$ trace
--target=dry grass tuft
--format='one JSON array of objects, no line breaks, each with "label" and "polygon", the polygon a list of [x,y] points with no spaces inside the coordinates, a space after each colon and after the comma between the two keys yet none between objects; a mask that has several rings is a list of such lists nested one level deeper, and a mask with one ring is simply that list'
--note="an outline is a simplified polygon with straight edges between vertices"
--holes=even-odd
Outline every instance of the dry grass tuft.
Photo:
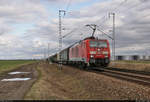
[{"label": "dry grass tuft", "polygon": [[111,62],[109,66],[110,67],[120,68],[124,69],[128,69],[142,71],[150,71],[150,63],[146,62],[138,62],[134,61],[136,62],[130,61],[132,62],[128,61],[114,61],[116,62]]}]

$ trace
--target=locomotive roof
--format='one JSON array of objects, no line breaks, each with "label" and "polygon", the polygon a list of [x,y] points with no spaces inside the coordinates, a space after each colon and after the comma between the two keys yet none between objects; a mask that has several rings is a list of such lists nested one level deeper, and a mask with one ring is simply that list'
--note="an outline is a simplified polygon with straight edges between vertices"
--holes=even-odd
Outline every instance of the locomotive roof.
[{"label": "locomotive roof", "polygon": [[91,39],[95,39],[95,37],[91,36],[92,37],[88,37],[83,40]]},{"label": "locomotive roof", "polygon": [[[92,37],[88,37],[83,40],[89,40],[87,39],[94,40],[108,40],[106,39],[100,39],[90,36]],[[83,41],[82,39],[81,41]]]},{"label": "locomotive roof", "polygon": [[108,40],[106,39],[98,39],[92,36],[91,36],[89,37],[88,37],[84,39],[77,42],[76,42],[70,46],[67,48],[69,48],[80,42],[84,41],[85,40],[91,39],[95,40],[93,39],[98,40]]},{"label": "locomotive roof", "polygon": [[[76,44],[81,42],[85,40],[91,39],[92,41],[92,39],[95,40],[93,39],[98,40],[108,40],[106,39],[98,39],[92,36],[91,36],[89,37],[88,37],[82,40],[78,41],[66,48],[60,51],[61,52],[75,45]],[[54,56],[58,53],[55,54],[51,56]]]},{"label": "locomotive roof", "polygon": [[98,39],[92,36],[91,36],[89,37],[88,37],[82,40],[78,41],[66,48],[60,51],[61,52],[75,45],[76,44],[81,42],[85,40],[91,39],[95,40],[93,39],[98,40],[107,40],[105,39]]}]

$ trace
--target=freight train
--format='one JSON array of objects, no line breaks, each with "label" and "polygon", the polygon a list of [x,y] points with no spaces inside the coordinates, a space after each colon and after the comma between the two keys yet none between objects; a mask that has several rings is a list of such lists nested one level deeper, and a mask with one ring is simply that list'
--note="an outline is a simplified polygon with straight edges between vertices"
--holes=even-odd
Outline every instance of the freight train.
[{"label": "freight train", "polygon": [[[107,67],[110,62],[110,49],[108,40],[104,39],[100,39],[93,37],[87,37],[89,38],[85,38],[85,39],[78,42],[59,52],[52,56],[50,56],[50,60],[53,62],[57,63],[77,65],[81,66],[82,68],[86,68],[88,66],[102,66]],[[60,59],[61,56],[61,61]]]}]

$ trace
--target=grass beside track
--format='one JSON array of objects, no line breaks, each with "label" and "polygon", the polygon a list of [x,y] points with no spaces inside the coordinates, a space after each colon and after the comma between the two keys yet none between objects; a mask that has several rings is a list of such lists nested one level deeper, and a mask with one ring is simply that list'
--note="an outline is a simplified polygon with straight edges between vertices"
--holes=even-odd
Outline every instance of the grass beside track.
[{"label": "grass beside track", "polygon": [[37,61],[31,60],[0,60],[0,75],[4,73],[12,70],[18,67],[23,65],[33,63]]},{"label": "grass beside track", "polygon": [[113,67],[117,68],[126,69],[132,70],[143,71],[150,72],[150,61],[111,61],[110,65],[109,66],[109,67]]},{"label": "grass beside track", "polygon": [[128,63],[136,63],[134,64],[138,63],[145,64],[150,64],[150,61],[129,61],[126,60],[122,61],[113,61],[111,62],[115,62]]},{"label": "grass beside track", "polygon": [[[92,88],[88,88],[90,81],[91,80],[87,79],[86,75],[84,76],[83,72],[77,69],[76,70],[71,68],[68,66],[63,66],[63,70],[58,69],[58,66],[55,64],[50,64],[40,63],[37,68],[38,72],[39,72],[39,76],[37,81],[33,85],[30,90],[25,96],[24,99],[27,100],[62,100],[79,99],[98,99],[98,96],[95,95],[100,93],[92,92],[91,94],[91,90],[87,90]],[[94,85],[96,88],[95,84],[91,84]]]}]

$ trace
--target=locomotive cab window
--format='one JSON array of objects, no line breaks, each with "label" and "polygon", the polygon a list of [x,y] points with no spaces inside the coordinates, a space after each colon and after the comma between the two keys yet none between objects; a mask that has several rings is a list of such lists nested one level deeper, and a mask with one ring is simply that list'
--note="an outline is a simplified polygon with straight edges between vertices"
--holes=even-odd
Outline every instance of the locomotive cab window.
[{"label": "locomotive cab window", "polygon": [[97,47],[97,42],[95,41],[90,41],[90,47]]},{"label": "locomotive cab window", "polygon": [[105,41],[101,41],[98,43],[98,47],[102,47],[107,48],[107,42]]},{"label": "locomotive cab window", "polygon": [[107,48],[107,42],[105,41],[90,41],[90,47],[102,47]]}]

